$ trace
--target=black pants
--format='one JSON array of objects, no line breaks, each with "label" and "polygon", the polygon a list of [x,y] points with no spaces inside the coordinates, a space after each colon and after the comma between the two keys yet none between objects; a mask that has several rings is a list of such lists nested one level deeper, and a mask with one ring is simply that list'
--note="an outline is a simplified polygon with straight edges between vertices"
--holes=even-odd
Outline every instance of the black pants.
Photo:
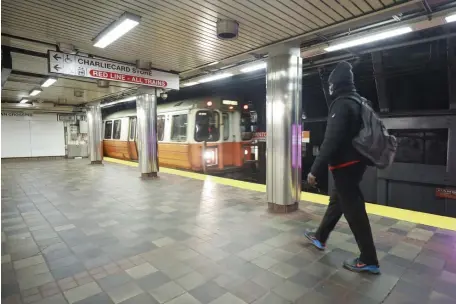
[{"label": "black pants", "polygon": [[378,261],[377,257],[371,229],[368,217],[365,208],[364,198],[359,186],[366,168],[365,164],[359,163],[346,167],[333,170],[333,175],[335,187],[331,194],[329,204],[319,228],[316,233],[316,237],[321,243],[326,243],[327,239],[341,217],[343,213],[346,219],[359,247],[361,253],[360,260],[364,263],[370,265],[378,265]]}]

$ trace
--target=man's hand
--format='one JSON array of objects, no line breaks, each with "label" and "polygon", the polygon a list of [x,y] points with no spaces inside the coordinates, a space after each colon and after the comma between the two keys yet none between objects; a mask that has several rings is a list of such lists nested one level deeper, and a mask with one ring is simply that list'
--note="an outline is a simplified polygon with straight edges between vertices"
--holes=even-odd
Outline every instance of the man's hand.
[{"label": "man's hand", "polygon": [[317,184],[316,179],[316,177],[311,173],[309,173],[307,177],[307,183],[311,186],[315,186]]}]

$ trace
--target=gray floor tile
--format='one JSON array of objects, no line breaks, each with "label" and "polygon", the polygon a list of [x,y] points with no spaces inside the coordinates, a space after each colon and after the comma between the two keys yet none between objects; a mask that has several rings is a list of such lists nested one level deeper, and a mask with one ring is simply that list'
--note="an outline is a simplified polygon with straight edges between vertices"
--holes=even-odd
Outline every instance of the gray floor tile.
[{"label": "gray floor tile", "polygon": [[80,301],[79,301],[74,304],[114,304],[114,303],[109,296],[109,295],[104,292],[103,292],[96,295],[92,296]]},{"label": "gray floor tile", "polygon": [[136,283],[145,291],[149,291],[159,287],[166,283],[170,282],[170,278],[166,276],[166,275],[159,271],[149,275],[136,280]]},{"label": "gray floor tile", "polygon": [[219,286],[219,285],[212,281],[210,281],[200,286],[195,288],[189,292],[190,294],[202,303],[204,304],[209,303],[214,300],[218,298],[227,292],[227,291]]},{"label": "gray floor tile", "polygon": [[247,303],[234,295],[230,293],[225,293],[225,294],[214,300],[209,303],[211,304],[245,304]]},{"label": "gray floor tile", "polygon": [[283,298],[288,300],[290,301],[294,301],[301,297],[301,296],[309,290],[305,287],[297,284],[291,281],[285,281],[273,289],[273,292],[277,294]]},{"label": "gray floor tile", "polygon": [[159,287],[148,292],[160,303],[164,303],[169,301],[185,293],[185,290],[180,286],[173,281],[169,281],[171,282],[166,283]]},{"label": "gray floor tile", "polygon": [[271,292],[267,294],[254,302],[252,303],[257,304],[290,304],[293,302],[284,299],[275,294]]},{"label": "gray floor tile", "polygon": [[69,290],[64,292],[64,294],[66,298],[70,304],[83,300],[89,297],[93,296],[102,292],[102,291],[95,281]]},{"label": "gray floor tile", "polygon": [[184,293],[183,295],[177,297],[166,303],[167,304],[201,304],[199,301],[189,294],[188,293]]},{"label": "gray floor tile", "polygon": [[121,302],[121,304],[157,304],[160,303],[156,301],[152,296],[147,293],[142,293],[138,295]]},{"label": "gray floor tile", "polygon": [[[86,161],[64,161],[2,163],[2,299],[12,299],[19,294],[51,284],[57,279],[70,277],[85,271],[92,271],[98,285],[94,282],[65,291],[65,295],[82,303],[115,303],[103,290],[111,293],[116,302],[139,303],[156,302],[178,304],[220,302],[287,303],[295,299],[299,303],[336,303],[402,303],[414,298],[415,304],[452,301],[456,297],[454,285],[456,266],[451,257],[454,232],[418,224],[371,215],[373,234],[376,239],[382,272],[382,276],[367,276],[349,272],[341,268],[342,261],[357,255],[357,245],[344,217],[336,228],[325,252],[316,251],[300,237],[303,230],[316,227],[325,211],[326,206],[303,202],[300,206],[302,210],[289,218],[266,213],[264,208],[265,194],[214,183],[211,193],[202,192],[203,182],[174,175],[160,174],[160,179],[149,184],[138,183],[136,168],[109,164],[99,167],[87,167]],[[40,303],[59,304],[66,301],[60,294],[54,294]],[[106,266],[119,261],[119,267]],[[296,299],[302,290],[307,292]],[[140,254],[142,258],[141,262],[135,256]],[[24,301],[33,299],[24,295]],[[176,184],[183,190],[176,191]],[[202,210],[203,205],[211,208]]]},{"label": "gray floor tile", "polygon": [[121,273],[117,273],[112,275],[109,275],[105,277],[98,280],[98,283],[103,290],[107,291],[115,288],[119,286],[127,283],[131,281],[131,277],[126,274],[127,273],[122,272]]},{"label": "gray floor tile", "polygon": [[264,295],[269,291],[265,288],[259,285],[254,282],[248,280],[246,281],[241,283],[233,288],[230,289],[230,292],[234,295],[248,303],[250,303],[258,299]]},{"label": "gray floor tile", "polygon": [[114,303],[117,304],[132,298],[142,293],[144,293],[144,291],[133,282],[130,282],[123,285],[121,285],[115,288],[108,291],[108,294]]}]

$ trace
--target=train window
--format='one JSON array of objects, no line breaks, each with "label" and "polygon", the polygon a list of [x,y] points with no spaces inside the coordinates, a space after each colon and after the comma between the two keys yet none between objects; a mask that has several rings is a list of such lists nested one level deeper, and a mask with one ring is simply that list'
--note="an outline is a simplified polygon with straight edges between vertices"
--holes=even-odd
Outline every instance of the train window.
[{"label": "train window", "polygon": [[106,121],[105,124],[105,130],[104,139],[111,139],[112,137],[112,121]]},{"label": "train window", "polygon": [[120,139],[121,135],[121,120],[116,120],[114,121],[113,130],[113,139]]},{"label": "train window", "polygon": [[131,117],[130,120],[130,130],[129,139],[131,140],[135,140],[136,134],[136,130],[137,118],[135,117]]},{"label": "train window", "polygon": [[228,140],[230,135],[230,125],[229,114],[227,113],[223,113],[223,127],[224,125],[223,138],[224,140]]},{"label": "train window", "polygon": [[158,141],[163,141],[164,135],[165,120],[165,116],[164,115],[160,115],[158,116],[157,117],[157,137]]},{"label": "train window", "polygon": [[220,117],[218,112],[206,110],[196,111],[195,132],[195,141],[200,142],[206,141],[207,142],[211,142],[218,141],[220,137]]},{"label": "train window", "polygon": [[172,121],[171,140],[173,141],[177,141],[179,142],[186,141],[187,137],[187,114],[182,114],[180,115],[173,115],[172,117]]},{"label": "train window", "polygon": [[422,164],[431,165],[440,165],[445,166],[447,161],[447,153],[448,129],[430,129],[428,130],[389,130],[390,134],[395,135],[398,141],[398,146],[394,162]]}]

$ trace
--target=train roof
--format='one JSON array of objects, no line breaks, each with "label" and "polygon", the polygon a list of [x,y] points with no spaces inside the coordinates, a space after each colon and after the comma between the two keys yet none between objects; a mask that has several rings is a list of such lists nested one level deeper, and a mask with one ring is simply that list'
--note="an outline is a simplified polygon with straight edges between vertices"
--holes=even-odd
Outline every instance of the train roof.
[{"label": "train roof", "polygon": [[[157,112],[164,113],[190,109],[195,108],[205,108],[208,101],[212,101],[214,108],[220,108],[222,105],[222,97],[200,97],[191,99],[176,101],[158,105],[157,108]],[[129,109],[127,110],[123,110],[107,115],[104,120],[120,118],[121,117],[136,116],[136,109]]]}]

